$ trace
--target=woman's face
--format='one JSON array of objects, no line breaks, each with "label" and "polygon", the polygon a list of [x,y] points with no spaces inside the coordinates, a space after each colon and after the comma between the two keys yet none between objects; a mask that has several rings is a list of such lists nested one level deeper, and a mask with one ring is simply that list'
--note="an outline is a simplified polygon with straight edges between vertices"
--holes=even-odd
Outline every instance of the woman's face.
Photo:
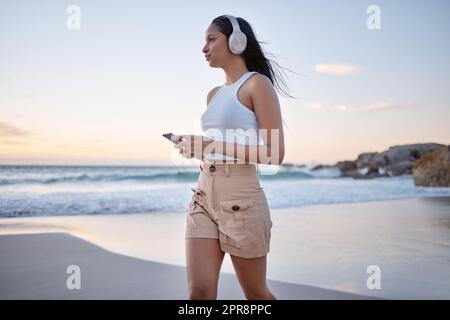
[{"label": "woman's face", "polygon": [[211,67],[219,67],[223,66],[225,61],[228,59],[231,53],[228,48],[227,39],[225,35],[219,31],[217,27],[212,23],[208,28],[205,33],[205,39],[206,43],[202,50],[205,55],[205,58]]}]

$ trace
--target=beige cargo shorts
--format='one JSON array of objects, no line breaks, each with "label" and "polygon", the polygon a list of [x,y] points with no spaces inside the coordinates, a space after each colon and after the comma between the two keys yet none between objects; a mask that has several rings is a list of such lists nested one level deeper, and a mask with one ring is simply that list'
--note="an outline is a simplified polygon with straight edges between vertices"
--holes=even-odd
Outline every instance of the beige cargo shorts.
[{"label": "beige cargo shorts", "polygon": [[193,194],[188,206],[185,239],[196,238],[210,238],[219,240],[221,250],[235,256],[246,258],[252,258],[264,256],[269,252],[272,222],[268,202],[259,181],[255,164],[215,163],[210,161],[200,163],[200,173],[197,183],[197,187],[192,189]]}]

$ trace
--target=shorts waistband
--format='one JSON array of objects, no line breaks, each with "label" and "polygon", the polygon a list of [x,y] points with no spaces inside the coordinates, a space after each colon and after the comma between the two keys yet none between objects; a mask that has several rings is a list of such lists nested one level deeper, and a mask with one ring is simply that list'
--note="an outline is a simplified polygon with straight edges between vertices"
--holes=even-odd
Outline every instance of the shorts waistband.
[{"label": "shorts waistband", "polygon": [[210,175],[256,175],[257,173],[257,168],[255,164],[247,164],[225,163],[220,163],[207,160],[200,163],[200,170],[204,173]]}]

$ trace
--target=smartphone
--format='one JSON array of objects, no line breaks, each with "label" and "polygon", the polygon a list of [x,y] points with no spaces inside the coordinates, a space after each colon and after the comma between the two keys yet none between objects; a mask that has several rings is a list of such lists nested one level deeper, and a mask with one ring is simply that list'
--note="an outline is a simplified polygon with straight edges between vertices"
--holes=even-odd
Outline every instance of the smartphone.
[{"label": "smartphone", "polygon": [[180,141],[175,141],[173,140],[175,135],[176,134],[170,133],[166,133],[162,135],[164,136],[163,137],[167,138],[169,140],[174,143],[178,143]]}]

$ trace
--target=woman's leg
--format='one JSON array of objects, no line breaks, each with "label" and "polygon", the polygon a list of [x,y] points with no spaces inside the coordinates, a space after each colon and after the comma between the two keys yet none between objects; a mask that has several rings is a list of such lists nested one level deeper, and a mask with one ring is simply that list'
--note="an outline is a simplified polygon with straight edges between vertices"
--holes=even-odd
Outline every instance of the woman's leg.
[{"label": "woman's leg", "polygon": [[243,258],[232,255],[230,255],[238,279],[247,299],[252,300],[272,300],[277,299],[269,290],[266,284],[266,256],[255,258]]},{"label": "woman's leg", "polygon": [[212,300],[217,298],[217,290],[220,271],[224,256],[224,252],[220,250],[219,239],[197,238],[188,238],[186,241],[186,252],[187,276],[189,299],[194,300]]}]

